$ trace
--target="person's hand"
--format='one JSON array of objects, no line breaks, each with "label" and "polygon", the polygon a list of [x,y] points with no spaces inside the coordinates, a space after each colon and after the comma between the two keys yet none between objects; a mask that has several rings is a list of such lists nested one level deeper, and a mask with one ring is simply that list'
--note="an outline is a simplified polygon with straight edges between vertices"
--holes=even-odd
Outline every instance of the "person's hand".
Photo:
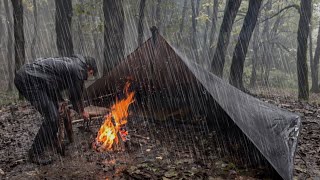
[{"label": "person's hand", "polygon": [[89,113],[85,111],[83,113],[82,111],[82,116],[84,119],[85,120],[89,120]]}]

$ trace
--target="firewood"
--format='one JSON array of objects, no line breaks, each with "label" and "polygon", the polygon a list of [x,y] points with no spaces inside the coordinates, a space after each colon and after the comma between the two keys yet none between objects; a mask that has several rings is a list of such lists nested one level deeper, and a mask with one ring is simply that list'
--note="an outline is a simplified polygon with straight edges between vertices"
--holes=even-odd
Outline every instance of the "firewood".
[{"label": "firewood", "polygon": [[83,109],[87,112],[88,112],[88,114],[92,117],[99,116],[103,116],[108,114],[111,110],[107,108],[103,107],[95,106],[88,106]]}]

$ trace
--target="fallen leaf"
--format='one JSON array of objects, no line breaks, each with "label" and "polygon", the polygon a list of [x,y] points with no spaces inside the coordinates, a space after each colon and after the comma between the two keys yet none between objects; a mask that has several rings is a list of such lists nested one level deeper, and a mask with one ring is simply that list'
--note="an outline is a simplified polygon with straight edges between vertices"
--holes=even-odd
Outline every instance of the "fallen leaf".
[{"label": "fallen leaf", "polygon": [[176,171],[170,170],[168,171],[164,174],[165,177],[170,178],[176,177],[178,174]]}]

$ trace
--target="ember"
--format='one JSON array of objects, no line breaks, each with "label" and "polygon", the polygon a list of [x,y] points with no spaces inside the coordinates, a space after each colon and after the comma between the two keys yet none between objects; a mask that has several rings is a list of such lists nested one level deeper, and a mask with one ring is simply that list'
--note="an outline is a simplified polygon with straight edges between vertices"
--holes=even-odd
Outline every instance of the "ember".
[{"label": "ember", "polygon": [[128,112],[129,105],[134,102],[134,92],[129,92],[129,89],[130,83],[126,83],[124,90],[125,90],[126,98],[121,100],[116,99],[116,103],[111,107],[111,112],[107,115],[105,120],[99,131],[94,144],[94,149],[98,150],[99,151],[112,151],[114,146],[119,144],[119,137],[120,137],[122,141],[127,141],[126,140],[128,133],[125,126],[127,122]]}]

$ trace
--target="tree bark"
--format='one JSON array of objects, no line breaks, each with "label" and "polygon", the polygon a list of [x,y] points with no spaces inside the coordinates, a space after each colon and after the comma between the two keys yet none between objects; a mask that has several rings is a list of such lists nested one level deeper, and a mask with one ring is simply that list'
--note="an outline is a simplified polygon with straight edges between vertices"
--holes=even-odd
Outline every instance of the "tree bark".
[{"label": "tree bark", "polygon": [[[79,18],[78,25],[79,41],[80,49],[80,53],[82,54],[86,54],[87,52],[86,53],[87,48],[86,47],[84,38],[84,34],[82,30],[82,28],[84,20],[84,17],[81,13],[78,18]],[[84,0],[79,0],[79,2],[81,5],[82,8],[85,4],[84,5]]]},{"label": "tree bark", "polygon": [[257,74],[257,67],[258,61],[259,55],[258,57],[259,45],[259,40],[260,28],[259,23],[258,23],[255,28],[255,30],[253,36],[253,50],[252,65],[252,69],[250,81],[250,87],[253,88],[256,86]]},{"label": "tree bark", "polygon": [[[3,42],[4,32],[4,22],[2,16],[1,18],[1,13],[0,16],[0,32],[3,32],[1,33],[0,34],[0,47],[1,49],[3,44],[4,40]],[[2,6],[2,1],[0,1],[0,11],[2,11],[3,5]]]},{"label": "tree bark", "polygon": [[210,34],[209,41],[209,45],[208,49],[209,59],[212,59],[213,53],[214,52],[212,47],[213,45],[213,43],[215,39],[216,30],[217,20],[218,13],[219,7],[219,2],[218,0],[214,0],[213,8],[212,21]]},{"label": "tree bark", "polygon": [[298,85],[298,98],[301,100],[308,100],[309,98],[308,76],[307,55],[307,46],[308,37],[310,29],[309,28],[310,20],[312,15],[311,11],[311,7],[312,1],[310,0],[301,0],[300,7],[300,12],[301,12],[299,21],[298,30],[298,36],[297,38],[298,42],[297,59],[297,63]]},{"label": "tree bark", "polygon": [[181,22],[179,28],[179,35],[182,36],[182,34],[184,27],[185,18],[187,9],[187,6],[188,0],[184,0],[184,3],[182,13],[182,17]]},{"label": "tree bark", "polygon": [[320,93],[319,83],[318,76],[318,68],[320,56],[320,24],[319,26],[317,38],[317,42],[314,56],[313,61],[311,68],[312,83],[311,92],[318,93]]},{"label": "tree bark", "polygon": [[138,25],[138,40],[137,40],[139,45],[141,45],[143,42],[144,31],[143,29],[144,25],[143,20],[144,22],[144,12],[146,0],[140,0],[139,14]]},{"label": "tree bark", "polygon": [[218,40],[217,47],[212,60],[211,67],[211,71],[216,75],[219,77],[223,77],[223,71],[225,60],[225,55],[227,47],[228,47],[231,33],[233,24],[238,11],[241,4],[242,0],[229,0],[226,5],[226,8],[225,8],[223,21],[221,25]]},{"label": "tree bark", "polygon": [[56,33],[57,39],[57,45],[58,51],[60,56],[66,56],[66,57],[70,56],[74,54],[74,50],[73,46],[71,30],[72,14],[72,1],[70,0],[55,0],[56,9],[55,18]]},{"label": "tree bark", "polygon": [[[312,67],[314,66],[313,63],[314,63],[313,58],[313,49],[312,34],[312,28],[313,30],[312,20],[310,20],[310,24],[309,37],[309,57],[310,65],[311,75],[311,79],[314,77],[312,76],[314,68]],[[313,85],[313,81],[312,84],[310,91],[311,91]],[[313,12],[314,11],[310,12],[313,13]],[[313,8],[312,6],[311,8]]]},{"label": "tree bark", "polygon": [[[263,43],[262,48],[263,46],[263,53],[261,69],[261,78],[264,86],[268,87],[269,85],[269,74],[271,67],[272,60],[271,53],[270,45],[269,45],[271,37],[270,32],[270,22],[268,18],[264,23],[264,28],[262,33]],[[272,9],[272,0],[268,0],[265,10],[266,14]]]},{"label": "tree bark", "polygon": [[25,62],[25,43],[23,19],[23,5],[22,0],[12,0],[13,9],[14,29],[14,37],[15,41],[14,41],[15,61],[15,72],[18,71]]},{"label": "tree bark", "polygon": [[155,13],[156,18],[155,16],[156,24],[157,27],[160,31],[161,21],[161,13],[160,15],[161,11],[161,1],[163,0],[157,0],[156,11],[156,15]]},{"label": "tree bark", "polygon": [[201,0],[197,0],[197,3],[195,8],[196,10],[196,17],[198,17],[200,12],[200,4]]},{"label": "tree bark", "polygon": [[188,0],[184,0],[183,8],[182,9],[182,13],[181,13],[182,15],[179,27],[179,32],[177,34],[176,44],[179,48],[181,42],[182,42],[183,37],[183,33],[185,21],[186,14],[187,10]]},{"label": "tree bark", "polygon": [[244,21],[242,28],[239,35],[238,41],[235,47],[235,49],[233,55],[231,67],[230,72],[229,83],[234,86],[241,90],[245,90],[243,84],[243,72],[246,55],[251,37],[256,24],[257,23],[259,11],[262,3],[262,0],[250,0],[249,3],[249,7],[246,15]]},{"label": "tree bark", "polygon": [[191,0],[192,14],[192,44],[191,42],[192,46],[192,51],[196,62],[199,62],[199,58],[197,46],[196,35],[196,25],[197,27],[196,17],[197,11],[195,7],[194,0]]},{"label": "tree bark", "polygon": [[14,78],[13,69],[14,62],[13,55],[13,42],[12,25],[12,17],[10,13],[8,0],[4,0],[4,6],[6,14],[6,20],[7,24],[6,26],[8,35],[7,33],[7,37],[8,39],[7,42],[7,51],[8,69],[8,87],[7,91],[12,91],[14,87],[13,82],[13,76]]},{"label": "tree bark", "polygon": [[[96,29],[93,33],[92,31],[92,35],[94,46],[94,50],[95,56],[96,58],[100,57],[99,49],[98,40],[98,33]],[[91,22],[95,25],[96,25],[96,21],[95,16],[91,16]],[[95,8],[97,8],[96,5]]]},{"label": "tree bark", "polygon": [[[207,48],[207,41],[208,43],[207,38],[209,26],[209,20],[207,20],[205,26],[204,34],[203,39],[203,47],[202,45],[203,52],[207,52],[206,50]],[[206,9],[207,11],[207,12],[209,18],[210,11],[209,7],[208,5]],[[202,53],[204,54],[206,53]]]},{"label": "tree bark", "polygon": [[108,73],[111,69],[117,65],[124,56],[124,50],[125,46],[124,41],[124,17],[123,4],[123,0],[104,0],[103,3],[104,16],[105,20],[104,25],[105,32],[104,33],[104,41],[105,45],[104,50],[104,57],[105,61],[103,67],[103,73],[104,75]]},{"label": "tree bark", "polygon": [[36,0],[33,0],[33,5],[34,21],[34,34],[31,45],[31,56],[33,60],[36,59],[35,48],[36,42],[38,35],[38,15],[37,10],[38,12]]}]

